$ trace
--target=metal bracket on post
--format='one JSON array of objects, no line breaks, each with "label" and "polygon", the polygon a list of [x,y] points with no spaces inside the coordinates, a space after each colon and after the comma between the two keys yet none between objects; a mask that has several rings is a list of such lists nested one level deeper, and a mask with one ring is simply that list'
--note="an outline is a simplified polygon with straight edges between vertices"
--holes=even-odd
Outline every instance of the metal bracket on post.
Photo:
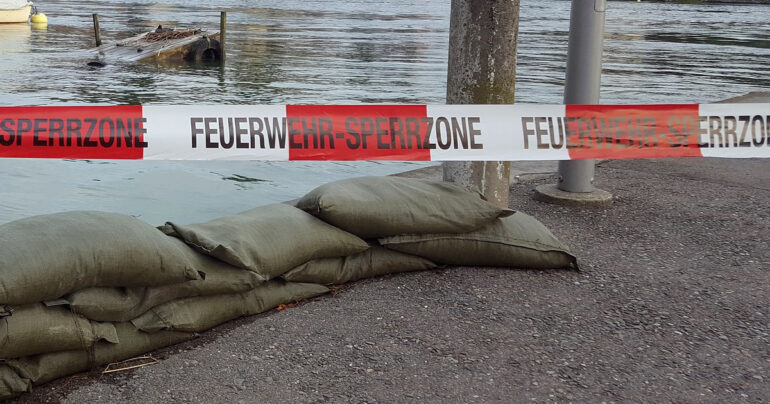
[{"label": "metal bracket on post", "polygon": [[[564,100],[564,104],[599,104],[603,41],[606,0],[572,0]],[[541,201],[567,205],[605,205],[611,203],[612,195],[608,192],[596,189],[593,185],[595,164],[594,160],[559,161],[559,179],[557,185],[546,185],[537,187],[534,198]]]}]

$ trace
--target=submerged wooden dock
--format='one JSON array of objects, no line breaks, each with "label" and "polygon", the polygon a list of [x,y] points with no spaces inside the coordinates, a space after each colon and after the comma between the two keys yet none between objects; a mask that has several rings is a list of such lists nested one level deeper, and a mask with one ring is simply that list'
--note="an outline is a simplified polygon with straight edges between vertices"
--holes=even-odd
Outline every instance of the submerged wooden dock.
[{"label": "submerged wooden dock", "polygon": [[165,30],[159,27],[159,29],[128,38],[109,44],[104,44],[90,50],[94,57],[91,65],[105,64],[116,61],[198,62],[211,61],[219,61],[223,59],[219,32],[212,33],[197,29]]},{"label": "submerged wooden dock", "polygon": [[219,62],[224,64],[226,57],[226,11],[221,11],[220,16],[220,32],[210,33],[202,29],[183,29],[163,28],[160,24],[155,30],[118,41],[112,44],[102,45],[98,14],[93,14],[94,32],[96,43],[96,48],[89,50],[94,57],[87,65],[94,66],[102,66],[115,61],[153,61],[162,63],[189,62]]}]

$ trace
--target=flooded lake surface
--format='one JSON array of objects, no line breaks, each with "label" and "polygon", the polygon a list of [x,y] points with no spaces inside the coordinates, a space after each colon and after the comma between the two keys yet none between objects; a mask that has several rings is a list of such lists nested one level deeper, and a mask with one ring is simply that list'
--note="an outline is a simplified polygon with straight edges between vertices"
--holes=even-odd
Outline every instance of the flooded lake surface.
[{"label": "flooded lake surface", "polygon": [[[50,18],[47,28],[20,24],[0,25],[0,105],[142,104],[146,105],[336,103],[444,103],[449,21],[449,0],[251,1],[240,7],[223,0],[185,1],[40,1],[35,4]],[[381,175],[422,167],[422,163],[374,162],[188,162],[21,160],[1,160],[0,223],[31,215],[78,209],[106,210],[135,215],[155,225],[171,219],[182,223],[206,220],[268,203],[296,198],[325,181],[360,175]],[[608,5],[601,98],[603,103],[703,103],[770,88],[770,41],[769,6],[756,5],[710,5],[610,1]],[[103,42],[111,42],[157,27],[201,27],[217,32],[220,11],[228,11],[228,65],[162,66],[148,63],[116,64],[100,68],[87,67],[88,56],[82,51],[94,46],[91,13],[99,13]],[[531,103],[562,103],[570,2],[524,0],[521,6],[516,102]]]}]

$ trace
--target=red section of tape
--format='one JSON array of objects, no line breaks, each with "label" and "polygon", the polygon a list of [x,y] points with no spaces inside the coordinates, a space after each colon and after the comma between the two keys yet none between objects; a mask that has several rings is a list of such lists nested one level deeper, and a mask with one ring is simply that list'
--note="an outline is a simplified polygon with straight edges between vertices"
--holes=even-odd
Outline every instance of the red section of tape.
[{"label": "red section of tape", "polygon": [[648,105],[626,106],[600,105],[567,105],[564,123],[568,141],[567,145],[571,159],[605,159],[683,157],[702,157],[701,152],[698,146],[698,121],[699,107],[696,103],[689,105]]},{"label": "red section of tape", "polygon": [[142,159],[147,144],[144,138],[146,131],[141,106],[83,106],[57,107],[0,107],[0,157],[21,158],[61,158],[84,159]]},{"label": "red section of tape", "polygon": [[287,131],[289,135],[289,160],[373,160],[430,161],[430,150],[424,147],[427,135],[428,124],[422,120],[427,116],[427,107],[423,105],[288,105],[287,109]]}]

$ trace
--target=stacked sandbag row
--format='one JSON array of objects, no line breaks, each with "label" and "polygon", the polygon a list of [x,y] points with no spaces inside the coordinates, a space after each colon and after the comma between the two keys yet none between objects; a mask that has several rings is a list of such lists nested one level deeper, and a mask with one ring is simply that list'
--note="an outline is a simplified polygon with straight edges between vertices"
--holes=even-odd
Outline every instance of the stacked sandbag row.
[{"label": "stacked sandbag row", "polygon": [[[272,280],[264,272],[239,267],[195,251],[184,242],[132,217],[105,212],[68,212],[34,217],[0,225],[0,400],[10,398],[51,380],[138,355],[193,338],[196,333],[238,317],[259,313],[282,304],[326,293],[328,289],[322,285]],[[356,249],[335,250],[329,254],[350,254],[366,248],[365,242],[349,234]],[[293,207],[287,207],[334,232],[345,233]]]},{"label": "stacked sandbag row", "polygon": [[[521,212],[500,208],[484,200],[482,195],[462,188],[454,184],[396,177],[363,177],[329,183],[315,189],[299,200],[297,207],[320,218],[330,224],[384,247],[377,250],[373,249],[367,252],[373,256],[386,255],[390,259],[397,251],[407,257],[417,257],[442,265],[469,266],[488,266],[541,269],[550,268],[576,268],[576,259],[562,243],[538,220]],[[320,261],[296,269],[285,275],[285,279],[329,283],[327,278],[316,278],[310,273],[321,272],[321,267],[335,266],[327,261]],[[341,275],[348,270],[342,265],[335,271]],[[358,256],[347,258],[354,261],[367,258]]]},{"label": "stacked sandbag row", "polygon": [[[198,268],[190,261],[187,247],[167,237],[153,227],[134,218],[122,215],[98,212],[70,212],[61,214],[38,216],[0,225],[0,361],[0,398],[8,398],[28,390],[30,386],[85,369],[91,364],[157,347],[156,341],[142,341],[134,326],[90,319],[63,306],[57,307],[45,303],[54,299],[65,300],[72,294],[95,287],[123,287],[132,288],[155,287],[201,280],[203,268]],[[66,353],[82,355],[85,364],[67,360],[60,362],[53,358]],[[173,335],[173,342],[181,341],[191,335]]]},{"label": "stacked sandbag row", "polygon": [[441,265],[478,265],[529,268],[558,268],[574,266],[575,259],[540,222],[522,213],[496,207],[477,194],[454,185],[393,177],[365,177],[331,183],[313,190],[294,206],[277,203],[203,223],[186,225],[169,222],[157,229],[127,216],[96,212],[74,212],[30,218],[0,226],[0,305],[6,308],[0,315],[0,374],[0,399],[10,397],[38,384],[104,364],[128,358],[193,337],[197,333],[238,317],[259,313],[284,303],[306,299],[329,291],[325,286],[391,273],[431,269]]}]

